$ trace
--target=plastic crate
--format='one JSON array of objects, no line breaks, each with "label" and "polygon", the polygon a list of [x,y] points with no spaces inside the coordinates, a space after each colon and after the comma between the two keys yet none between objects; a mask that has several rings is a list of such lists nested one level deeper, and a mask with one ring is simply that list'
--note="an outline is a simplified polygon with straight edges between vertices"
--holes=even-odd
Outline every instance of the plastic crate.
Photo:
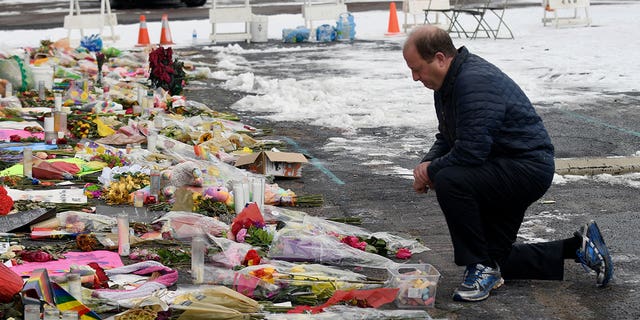
[{"label": "plastic crate", "polygon": [[436,268],[429,264],[401,264],[389,269],[390,277],[388,286],[400,288],[398,294],[394,302],[398,308],[422,308],[434,306],[438,282],[441,275]]}]

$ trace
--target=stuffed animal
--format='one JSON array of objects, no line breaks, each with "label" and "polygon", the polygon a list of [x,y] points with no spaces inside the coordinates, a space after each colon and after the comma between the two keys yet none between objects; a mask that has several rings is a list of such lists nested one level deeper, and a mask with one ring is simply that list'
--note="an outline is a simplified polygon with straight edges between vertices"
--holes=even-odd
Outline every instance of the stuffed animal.
[{"label": "stuffed animal", "polygon": [[202,186],[203,182],[203,174],[200,168],[197,163],[190,161],[186,161],[175,166],[162,172],[162,177],[165,183],[164,185],[167,186],[181,187],[184,186]]},{"label": "stuffed animal", "polygon": [[216,201],[222,202],[229,206],[233,205],[233,197],[229,192],[226,187],[218,186],[212,186],[207,188],[204,192],[205,197],[211,198],[212,199]]}]

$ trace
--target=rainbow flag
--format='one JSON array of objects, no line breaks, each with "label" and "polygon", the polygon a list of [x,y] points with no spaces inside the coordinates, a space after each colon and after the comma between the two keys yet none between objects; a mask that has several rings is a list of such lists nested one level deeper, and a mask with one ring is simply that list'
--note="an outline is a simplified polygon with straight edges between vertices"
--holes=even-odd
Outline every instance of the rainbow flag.
[{"label": "rainbow flag", "polygon": [[55,305],[53,293],[50,280],[46,269],[42,268],[43,269],[37,269],[32,272],[30,277],[25,283],[23,287],[22,292],[23,296],[43,301],[53,306]]},{"label": "rainbow flag", "polygon": [[53,289],[53,293],[55,300],[56,305],[59,310],[62,311],[72,310],[77,312],[80,320],[99,320],[101,319],[98,315],[75,298],[64,289],[56,283],[50,283]]},{"label": "rainbow flag", "polygon": [[43,268],[34,270],[30,278],[25,283],[22,292],[25,297],[36,299],[57,307],[61,311],[72,310],[78,312],[79,319],[86,320],[98,320],[102,319],[98,315],[83,304],[56,283],[50,281],[47,270]]}]

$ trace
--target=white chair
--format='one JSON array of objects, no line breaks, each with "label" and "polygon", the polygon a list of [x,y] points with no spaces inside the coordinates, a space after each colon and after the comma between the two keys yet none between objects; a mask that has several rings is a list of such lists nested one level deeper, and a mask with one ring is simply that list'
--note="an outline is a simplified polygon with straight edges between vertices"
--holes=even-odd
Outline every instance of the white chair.
[{"label": "white chair", "polygon": [[[232,42],[245,41],[249,43],[251,39],[251,32],[252,10],[249,4],[249,0],[245,0],[242,5],[233,5],[217,6],[217,0],[212,0],[212,6],[209,12],[209,18],[212,28],[209,38],[214,43],[219,41],[226,42]],[[219,30],[220,24],[225,24],[235,31],[227,32],[220,32]],[[236,31],[233,27],[238,27]]]},{"label": "white chair", "polygon": [[[80,9],[79,0],[70,0],[69,13],[64,19],[63,27],[68,30],[68,37],[70,42],[75,43],[79,43],[79,40],[72,39],[71,36],[72,30],[77,29],[79,30],[81,38],[85,36],[84,31],[87,29],[97,29],[102,39],[105,40],[117,41],[120,37],[115,34],[115,27],[118,23],[116,14],[111,12],[110,1],[108,0],[101,0],[101,8],[99,14],[82,14]],[[105,26],[110,26],[111,35],[104,35],[103,30]]]},{"label": "white chair", "polygon": [[[589,13],[590,1],[588,0],[543,0],[543,16],[542,20],[544,27],[549,23],[553,23],[557,28],[561,25],[581,25],[590,26],[591,20]],[[549,18],[547,15],[548,13],[554,13]],[[583,10],[583,14],[579,13]],[[565,14],[569,12],[569,16]]]}]

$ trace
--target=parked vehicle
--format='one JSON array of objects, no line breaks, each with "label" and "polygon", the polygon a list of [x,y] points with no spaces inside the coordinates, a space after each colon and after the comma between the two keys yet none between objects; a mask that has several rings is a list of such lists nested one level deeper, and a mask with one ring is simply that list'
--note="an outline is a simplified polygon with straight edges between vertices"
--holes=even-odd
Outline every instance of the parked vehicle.
[{"label": "parked vehicle", "polygon": [[[110,0],[111,8],[123,8],[138,7],[142,5],[150,4],[155,3],[161,1],[153,0]],[[203,6],[208,0],[173,0],[175,2],[183,2],[186,6],[191,7]],[[165,0],[161,2],[168,2],[172,0],[170,0]]]}]

